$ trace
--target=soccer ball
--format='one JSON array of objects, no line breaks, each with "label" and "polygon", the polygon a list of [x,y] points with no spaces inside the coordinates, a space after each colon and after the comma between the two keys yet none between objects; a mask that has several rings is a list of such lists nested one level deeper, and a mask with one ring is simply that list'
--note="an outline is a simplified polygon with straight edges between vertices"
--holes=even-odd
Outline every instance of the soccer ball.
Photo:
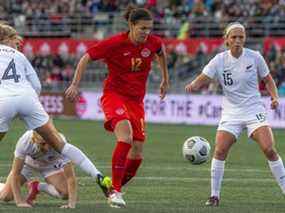
[{"label": "soccer ball", "polygon": [[209,142],[204,138],[199,136],[195,136],[189,138],[184,142],[182,151],[183,153],[183,157],[187,160],[191,162],[193,164],[201,164],[205,162],[209,159],[210,154],[210,150],[211,148]]}]

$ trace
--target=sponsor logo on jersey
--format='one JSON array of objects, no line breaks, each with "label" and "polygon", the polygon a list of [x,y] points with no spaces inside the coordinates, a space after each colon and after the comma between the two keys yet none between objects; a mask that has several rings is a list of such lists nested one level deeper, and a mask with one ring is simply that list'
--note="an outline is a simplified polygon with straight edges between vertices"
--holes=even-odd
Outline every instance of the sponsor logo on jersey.
[{"label": "sponsor logo on jersey", "polygon": [[148,48],[144,48],[143,50],[142,48],[141,55],[141,56],[145,58],[150,56],[151,52]]},{"label": "sponsor logo on jersey", "polygon": [[246,69],[250,69],[253,65],[250,65],[246,67]]},{"label": "sponsor logo on jersey", "polygon": [[130,52],[127,52],[123,53],[123,56],[127,56],[131,54]]},{"label": "sponsor logo on jersey", "polygon": [[246,66],[246,68],[245,72],[249,72],[253,70],[251,69],[253,65],[248,65],[250,66]]}]

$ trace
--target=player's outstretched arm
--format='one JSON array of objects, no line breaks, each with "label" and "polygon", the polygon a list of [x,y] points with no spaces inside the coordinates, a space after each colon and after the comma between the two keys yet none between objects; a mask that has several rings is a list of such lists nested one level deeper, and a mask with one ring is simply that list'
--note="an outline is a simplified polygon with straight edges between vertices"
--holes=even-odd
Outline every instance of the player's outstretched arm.
[{"label": "player's outstretched arm", "polygon": [[79,91],[79,85],[82,75],[86,69],[88,62],[89,64],[90,58],[90,57],[88,53],[86,53],[80,60],[76,68],[76,70],[71,84],[67,89],[65,92],[65,95],[68,100],[73,101],[78,97]]},{"label": "player's outstretched arm", "polygon": [[276,85],[271,75],[272,74],[269,74],[262,79],[264,82],[266,86],[266,88],[271,97],[271,109],[275,109],[277,108],[279,104],[279,100],[278,100],[279,98]]},{"label": "player's outstretched arm", "polygon": [[67,164],[66,164],[64,168],[64,172],[66,179],[67,183],[68,199],[68,204],[66,205],[61,206],[61,208],[74,208],[76,207],[77,197],[77,182],[74,170],[74,168],[71,162]]},{"label": "player's outstretched arm", "polygon": [[211,78],[206,75],[203,73],[202,73],[196,77],[192,82],[188,83],[185,87],[185,91],[191,93],[189,92],[194,92],[199,90],[202,86],[207,85],[211,82]]},{"label": "player's outstretched arm", "polygon": [[165,47],[163,44],[160,53],[157,54],[157,60],[159,64],[162,77],[162,79],[160,85],[160,98],[163,99],[164,99],[165,95],[166,95],[167,91],[169,88],[169,79],[167,63]]},{"label": "player's outstretched arm", "polygon": [[21,185],[21,171],[23,167],[24,163],[24,160],[19,158],[15,157],[13,162],[12,169],[11,186],[13,193],[13,194],[17,207],[33,207],[27,203],[22,196],[21,193],[20,189]]}]

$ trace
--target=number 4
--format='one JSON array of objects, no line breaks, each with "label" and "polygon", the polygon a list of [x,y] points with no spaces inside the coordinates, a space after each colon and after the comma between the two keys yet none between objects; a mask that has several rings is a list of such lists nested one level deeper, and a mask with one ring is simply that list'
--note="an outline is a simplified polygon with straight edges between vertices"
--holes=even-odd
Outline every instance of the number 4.
[{"label": "number 4", "polygon": [[[2,80],[7,80],[14,79],[14,80],[16,83],[19,82],[20,75],[17,75],[16,71],[15,62],[14,64],[14,60],[13,58],[4,72],[3,77],[2,75]],[[10,75],[9,73],[11,69],[12,73]]]}]

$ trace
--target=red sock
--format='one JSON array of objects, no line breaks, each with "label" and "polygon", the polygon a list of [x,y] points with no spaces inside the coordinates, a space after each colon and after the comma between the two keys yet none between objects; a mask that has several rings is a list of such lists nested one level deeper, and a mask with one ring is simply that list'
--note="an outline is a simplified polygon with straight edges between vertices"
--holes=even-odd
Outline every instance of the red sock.
[{"label": "red sock", "polygon": [[143,159],[127,159],[125,165],[125,171],[124,176],[122,180],[122,185],[124,185],[128,182],[135,176],[138,169],[141,164],[142,160]]},{"label": "red sock", "polygon": [[122,181],[124,175],[125,169],[125,164],[128,153],[131,147],[131,145],[127,143],[119,141],[118,141],[116,146],[113,152],[112,161],[112,183],[115,190],[119,192],[121,191]]}]

